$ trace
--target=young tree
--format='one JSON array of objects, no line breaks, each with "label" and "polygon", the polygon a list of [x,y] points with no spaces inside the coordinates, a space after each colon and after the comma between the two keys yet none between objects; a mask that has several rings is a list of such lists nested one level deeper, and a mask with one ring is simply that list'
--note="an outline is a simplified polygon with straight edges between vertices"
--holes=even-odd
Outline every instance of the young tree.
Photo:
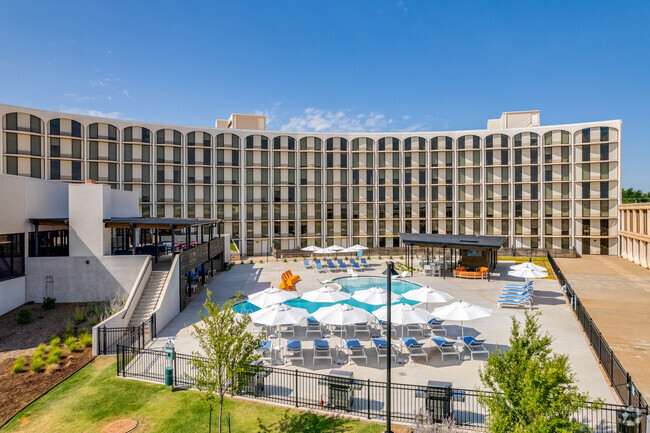
[{"label": "young tree", "polygon": [[[485,389],[492,392],[480,394],[479,402],[487,407],[490,415],[487,420],[489,431],[496,433],[508,432],[521,433],[543,433],[585,431],[585,426],[573,418],[577,410],[589,406],[587,394],[580,393],[574,382],[574,375],[568,362],[568,356],[552,353],[551,346],[552,339],[547,333],[541,335],[538,322],[538,313],[533,314],[527,312],[523,331],[519,323],[513,316],[510,340],[510,348],[505,351],[497,350],[490,355],[480,371],[480,377]],[[601,402],[597,402],[593,407],[597,408]]]},{"label": "young tree", "polygon": [[219,432],[222,432],[222,417],[224,396],[228,392],[232,395],[236,394],[244,384],[246,372],[250,372],[252,364],[259,356],[257,352],[262,336],[256,338],[246,329],[251,321],[250,316],[244,315],[237,317],[233,307],[237,301],[238,297],[225,303],[221,307],[211,300],[211,292],[207,290],[207,299],[203,305],[207,315],[203,311],[199,312],[200,322],[194,324],[191,334],[198,342],[204,353],[193,352],[196,357],[191,360],[192,365],[195,369],[195,373],[189,377],[196,382],[197,388],[205,392],[205,398],[210,404],[210,408],[215,400],[219,399]]}]

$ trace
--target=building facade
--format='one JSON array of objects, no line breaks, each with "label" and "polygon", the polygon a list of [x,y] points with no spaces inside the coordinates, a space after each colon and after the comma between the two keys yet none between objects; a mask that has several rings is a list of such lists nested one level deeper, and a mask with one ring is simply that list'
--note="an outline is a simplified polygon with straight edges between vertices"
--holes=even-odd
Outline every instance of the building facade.
[{"label": "building facade", "polygon": [[[115,188],[138,192],[142,216],[223,219],[225,233],[230,233],[244,255],[264,255],[275,249],[296,249],[314,244],[318,246],[359,244],[371,247],[399,246],[399,232],[498,235],[507,236],[506,246],[528,248],[575,248],[580,254],[618,254],[618,212],[621,172],[621,120],[540,126],[538,111],[504,113],[500,119],[490,120],[485,130],[403,133],[326,133],[266,131],[262,116],[233,115],[228,121],[216,120],[217,127],[197,127],[119,120],[0,105],[2,120],[0,172],[72,183],[92,179]],[[235,129],[240,124],[252,129]]]},{"label": "building facade", "polygon": [[620,228],[619,232],[620,240],[620,256],[650,270],[650,203],[639,203],[637,204],[624,204],[619,206],[620,220]]}]

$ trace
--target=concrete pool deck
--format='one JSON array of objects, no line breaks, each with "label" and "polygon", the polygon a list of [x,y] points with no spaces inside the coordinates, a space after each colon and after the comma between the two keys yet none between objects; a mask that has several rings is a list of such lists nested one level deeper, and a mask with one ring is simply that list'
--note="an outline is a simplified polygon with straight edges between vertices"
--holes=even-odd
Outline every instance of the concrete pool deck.
[{"label": "concrete pool deck", "polygon": [[[535,290],[535,305],[533,310],[542,312],[540,319],[541,329],[550,333],[554,339],[553,348],[555,352],[568,355],[581,391],[589,392],[591,400],[599,397],[608,403],[619,403],[601,370],[576,319],[567,304],[556,280],[536,280],[534,284]],[[456,299],[494,309],[491,317],[465,322],[465,334],[487,339],[486,346],[491,352],[497,346],[506,349],[508,345],[512,315],[520,321],[524,321],[524,309],[510,308],[497,309],[496,301],[506,281],[523,281],[506,275],[511,263],[501,261],[490,283],[486,280],[471,280],[423,276],[416,273],[406,280],[448,292]],[[287,270],[300,275],[301,281],[295,285],[299,294],[321,287],[323,281],[346,275],[342,272],[322,273],[304,268],[302,261],[285,263],[272,261],[261,264],[237,264],[229,271],[220,273],[207,284],[215,301],[222,303],[241,292],[247,295],[279,283],[281,274]],[[460,361],[456,358],[446,357],[443,363],[437,350],[432,346],[429,338],[411,335],[424,343],[429,355],[429,361],[420,360],[402,365],[393,364],[392,378],[395,383],[426,384],[428,380],[451,381],[454,387],[472,389],[480,385],[479,370],[487,355],[477,355],[476,360]],[[308,339],[302,326],[294,338],[303,340],[304,365],[289,363],[284,367],[326,374],[334,368],[353,371],[356,379],[385,381],[384,362],[378,364],[375,351],[367,334],[358,337],[367,350],[368,364],[349,362],[340,368],[321,359],[312,367],[313,333]],[[206,297],[205,290],[166,327],[158,332],[158,338],[151,344],[150,348],[162,348],[170,337],[174,337],[177,352],[188,354],[199,350],[198,342],[190,336],[191,324],[198,322],[198,314]],[[370,269],[359,273],[360,276],[380,276],[384,268],[384,261],[372,260]],[[461,332],[459,323],[447,321],[448,338],[455,339]],[[340,342],[337,335],[329,341],[332,347]],[[430,309],[444,304],[430,304]]]}]

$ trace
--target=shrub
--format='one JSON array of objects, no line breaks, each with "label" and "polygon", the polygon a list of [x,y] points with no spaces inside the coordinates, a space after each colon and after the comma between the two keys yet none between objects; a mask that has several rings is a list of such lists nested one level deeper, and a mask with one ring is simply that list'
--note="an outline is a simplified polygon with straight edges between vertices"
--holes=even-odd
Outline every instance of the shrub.
[{"label": "shrub", "polygon": [[297,262],[297,260],[295,257],[293,261],[295,262],[293,263]]},{"label": "shrub", "polygon": [[11,369],[11,372],[15,374],[22,372],[24,368],[25,362],[25,357],[20,357],[15,360],[13,365]]},{"label": "shrub", "polygon": [[35,356],[42,356],[44,355],[46,351],[46,347],[45,344],[40,344],[36,349],[34,355]]},{"label": "shrub", "polygon": [[59,362],[62,352],[61,348],[59,346],[55,346],[50,349],[50,350],[47,358],[45,362],[48,365],[56,364]]},{"label": "shrub", "polygon": [[345,261],[348,261],[348,257],[346,256],[344,257]]},{"label": "shrub", "polygon": [[78,347],[77,339],[72,336],[65,339],[65,346],[66,346],[69,352],[73,352],[77,351]]},{"label": "shrub", "polygon": [[24,308],[19,310],[16,317],[16,321],[20,324],[26,324],[30,322],[32,317],[32,315],[30,311]]},{"label": "shrub", "polygon": [[400,256],[400,260],[403,260],[403,256]]},{"label": "shrub", "polygon": [[80,328],[77,335],[79,339],[82,335],[87,335],[88,333],[88,329],[86,328]]},{"label": "shrub", "polygon": [[75,325],[74,321],[68,318],[69,319],[65,319],[64,324],[64,339],[65,339],[73,335],[75,330]]},{"label": "shrub", "polygon": [[249,264],[253,264],[253,260],[251,260],[250,259]]},{"label": "shrub", "polygon": [[379,260],[382,260],[382,256],[380,254],[378,257]]},{"label": "shrub", "polygon": [[74,309],[73,318],[77,323],[84,321],[84,320],[86,316],[83,310],[79,308]]},{"label": "shrub", "polygon": [[283,261],[285,263],[287,263],[288,259],[287,261],[287,258],[284,258]]},{"label": "shrub", "polygon": [[99,324],[99,319],[97,315],[94,313],[90,313],[87,317],[87,319],[89,323],[91,326],[95,326],[98,322]]},{"label": "shrub", "polygon": [[369,256],[368,255],[367,260],[371,260],[371,257]]},{"label": "shrub", "polygon": [[44,361],[42,356],[37,356],[36,354],[32,356],[30,364],[30,370],[34,372],[38,372],[41,371],[44,365]]},{"label": "shrub", "polygon": [[393,256],[391,255],[389,255],[389,260],[393,260]]},{"label": "shrub", "polygon": [[260,260],[259,263],[262,264],[264,263],[263,260]]},{"label": "shrub", "polygon": [[60,345],[61,341],[61,339],[57,336],[53,336],[50,341],[50,347],[57,347]]},{"label": "shrub", "polygon": [[50,310],[55,308],[56,304],[56,299],[52,297],[44,297],[43,300],[42,308],[46,310]]},{"label": "shrub", "polygon": [[92,345],[92,337],[91,335],[86,333],[87,334],[84,334],[80,335],[79,340],[82,346],[84,347],[88,347]]}]

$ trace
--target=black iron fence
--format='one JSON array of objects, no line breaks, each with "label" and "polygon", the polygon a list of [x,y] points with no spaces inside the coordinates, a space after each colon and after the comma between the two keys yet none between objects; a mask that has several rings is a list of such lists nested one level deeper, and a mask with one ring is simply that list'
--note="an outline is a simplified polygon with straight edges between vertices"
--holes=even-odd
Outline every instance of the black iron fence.
[{"label": "black iron fence", "polygon": [[[299,408],[309,408],[335,412],[344,412],[368,419],[382,420],[385,415],[386,382],[362,380],[336,375],[328,375],[291,369],[266,367],[252,367],[249,371],[242,373],[239,379],[243,386],[239,395],[259,400],[289,405]],[[484,431],[486,427],[487,409],[479,403],[480,391],[454,388],[439,384],[419,385],[392,383],[391,387],[392,403],[392,417],[395,421],[412,424],[426,417],[438,421],[451,417],[466,429]],[[173,367],[173,385],[189,389],[195,385],[191,378],[194,372],[191,362],[192,355],[175,354],[174,359],[167,359],[164,351],[119,345],[117,349],[117,372],[119,376],[141,379],[164,384],[166,367]],[[617,416],[626,406],[606,404],[596,409],[584,408],[574,415],[575,419],[583,423],[595,432],[616,432]],[[645,430],[645,420],[641,427]]]},{"label": "black iron fence", "polygon": [[98,329],[98,355],[108,355],[116,353],[118,345],[143,348],[150,341],[156,338],[157,334],[156,323],[156,315],[154,312],[149,319],[137,326],[121,327],[114,327],[110,328],[103,326]]},{"label": "black iron fence", "polygon": [[559,281],[563,288],[568,302],[571,306],[589,341],[611,385],[616,391],[621,400],[624,404],[642,408],[648,411],[648,405],[645,399],[635,386],[631,378],[629,373],[625,370],[594,322],[589,313],[563,274],[557,263],[551,254],[548,254],[548,260]]}]

